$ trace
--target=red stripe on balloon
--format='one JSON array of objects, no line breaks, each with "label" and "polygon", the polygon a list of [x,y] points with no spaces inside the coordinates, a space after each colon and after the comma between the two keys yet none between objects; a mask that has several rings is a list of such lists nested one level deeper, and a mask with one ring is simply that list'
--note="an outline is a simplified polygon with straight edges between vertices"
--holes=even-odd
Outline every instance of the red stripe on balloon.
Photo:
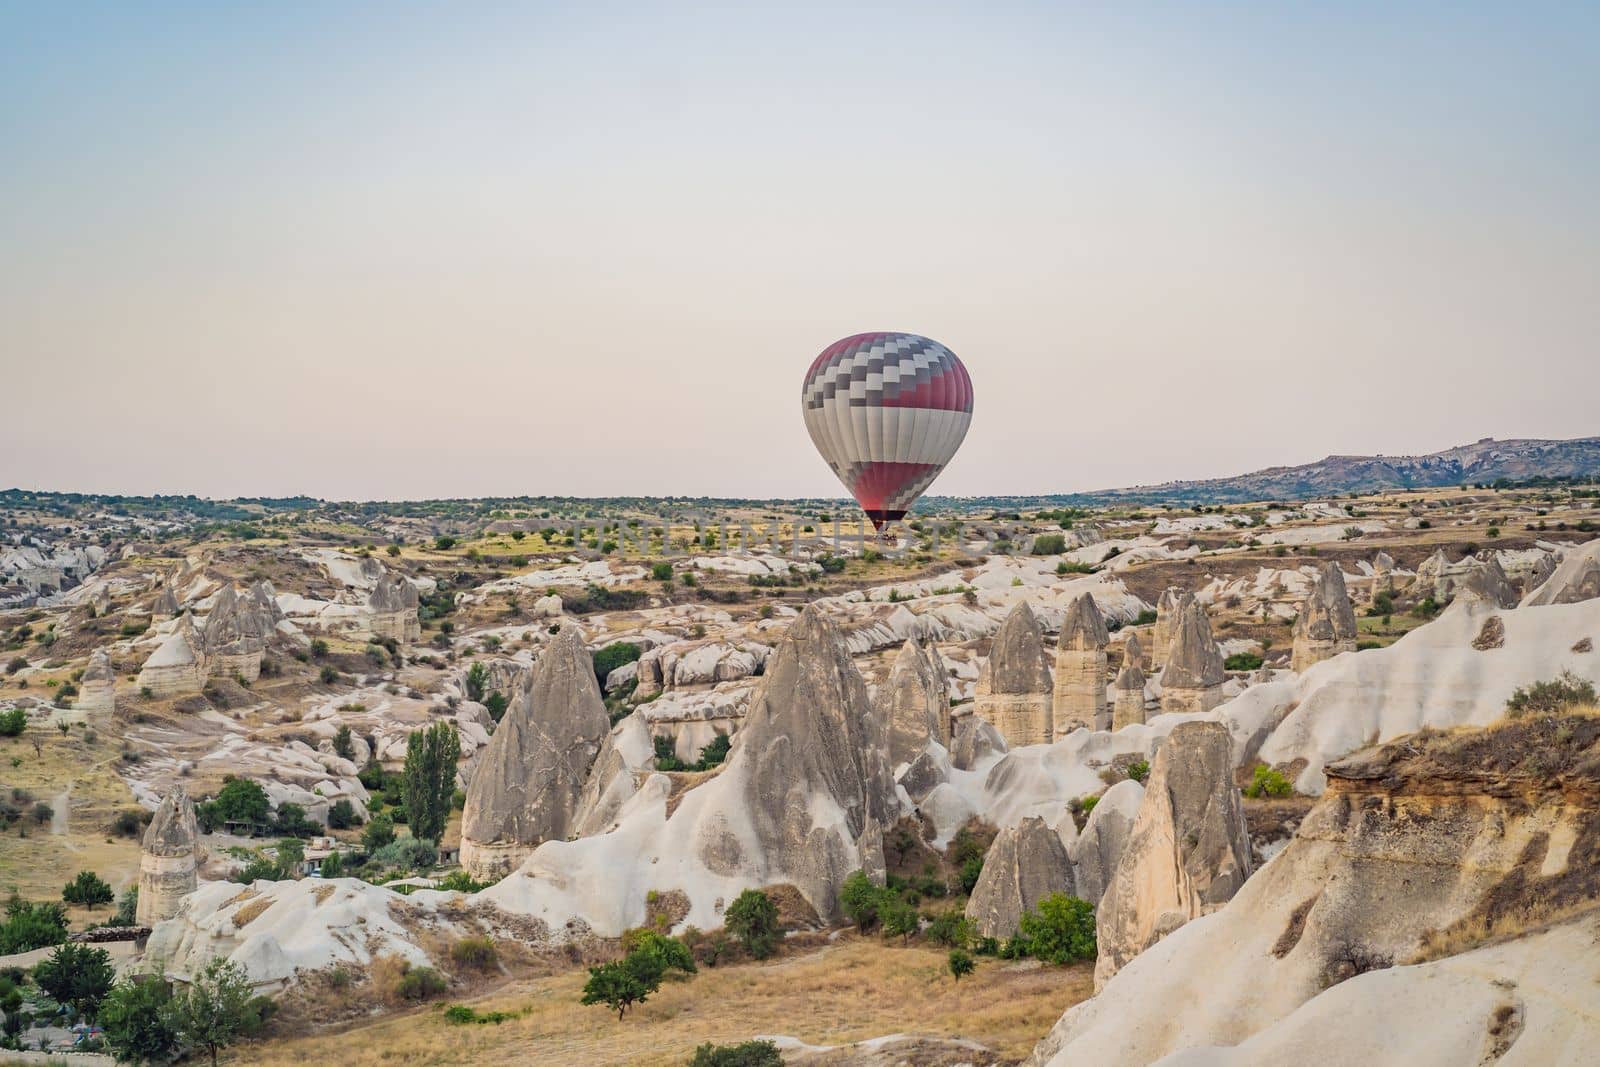
[{"label": "red stripe on balloon", "polygon": [[897,407],[957,411],[970,409],[970,384],[963,390],[960,384],[962,376],[957,376],[954,368],[935,375],[909,392],[903,391],[893,398],[885,397],[877,403],[884,407]]},{"label": "red stripe on balloon", "polygon": [[930,471],[937,471],[942,465],[936,464],[886,462],[868,463],[858,476],[852,490],[857,501],[867,511],[883,510],[885,505],[893,495],[909,486]]}]

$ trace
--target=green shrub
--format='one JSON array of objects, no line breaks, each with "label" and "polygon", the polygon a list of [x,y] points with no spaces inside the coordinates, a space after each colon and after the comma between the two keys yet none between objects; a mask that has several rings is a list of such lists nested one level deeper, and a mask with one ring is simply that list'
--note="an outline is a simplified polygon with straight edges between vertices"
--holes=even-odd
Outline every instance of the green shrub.
[{"label": "green shrub", "polygon": [[1066,550],[1065,536],[1061,534],[1041,534],[1034,539],[1032,551],[1033,555],[1059,555]]},{"label": "green shrub", "polygon": [[1055,571],[1056,575],[1083,574],[1092,574],[1097,572],[1098,568],[1091,564],[1075,561],[1064,560],[1057,563]]},{"label": "green shrub", "polygon": [[1259,654],[1247,652],[1230,655],[1225,661],[1225,669],[1232,671],[1253,671],[1259,669],[1264,663],[1263,657]]},{"label": "green shrub", "polygon": [[516,1018],[518,1013],[501,1011],[478,1012],[466,1005],[450,1005],[443,1013],[446,1022],[455,1025],[468,1025],[473,1024],[482,1025],[491,1024],[495,1025]]},{"label": "green shrub", "polygon": [[1376,594],[1371,605],[1365,613],[1369,617],[1379,617],[1392,615],[1394,611],[1394,601],[1392,592],[1384,591]]},{"label": "green shrub", "polygon": [[774,951],[780,938],[777,909],[769,897],[759,889],[744,890],[726,910],[725,925],[755,959],[765,959]]},{"label": "green shrub", "polygon": [[651,575],[654,580],[665,582],[669,582],[673,580],[673,568],[671,564],[666,562],[659,562],[652,565],[651,571]]},{"label": "green shrub", "polygon": [[927,938],[934,943],[955,949],[964,949],[976,938],[976,931],[971,921],[961,911],[952,909],[941,913],[933,917],[926,931]]},{"label": "green shrub", "polygon": [[19,707],[15,707],[0,713],[0,737],[18,737],[25,731],[27,724],[27,715],[25,709]]},{"label": "green shrub", "polygon": [[92,907],[113,902],[115,896],[110,886],[92,871],[81,871],[63,888],[62,897],[66,903]]},{"label": "green shrub", "polygon": [[971,956],[960,948],[950,950],[947,959],[947,967],[954,980],[959,982],[960,978],[972,972],[975,966]]},{"label": "green shrub", "polygon": [[352,731],[348,725],[341,725],[337,730],[332,743],[334,753],[343,759],[354,760],[354,749]]},{"label": "green shrub", "polygon": [[459,940],[452,945],[450,952],[452,961],[460,966],[482,971],[495,967],[498,963],[498,952],[492,940],[487,937],[470,937]]},{"label": "green shrub", "polygon": [[1157,622],[1157,611],[1153,609],[1145,609],[1140,612],[1134,621],[1133,625],[1148,625]]},{"label": "green shrub", "polygon": [[170,1062],[180,1050],[180,1037],[171,1001],[171,989],[167,982],[158,978],[144,978],[124,982],[115,986],[101,1004],[97,1021],[105,1030],[105,1040],[119,1062],[160,1064]]},{"label": "green shrub", "polygon": [[393,820],[387,814],[376,814],[369,821],[362,835],[363,843],[369,851],[374,853],[392,843],[396,837]]},{"label": "green shrub", "polygon": [[1129,764],[1127,768],[1127,774],[1129,778],[1142,784],[1146,782],[1150,772],[1150,763],[1146,760],[1138,760]]},{"label": "green shrub", "polygon": [[330,807],[328,815],[328,825],[330,829],[346,829],[361,825],[361,820],[349,799],[341,798]]},{"label": "green shrub", "polygon": [[616,642],[596,650],[593,654],[593,667],[598,682],[602,689],[610,672],[624,665],[638,660],[642,651],[639,645],[629,642]]},{"label": "green shrub", "polygon": [[444,992],[448,986],[447,980],[436,970],[430,967],[414,967],[408,966],[395,985],[394,994],[403,999],[419,1001],[431,998]]},{"label": "green shrub", "polygon": [[1008,954],[1016,956],[1031,956],[1045,962],[1063,964],[1076,960],[1090,960],[1097,956],[1094,906],[1079,898],[1056,893],[1040,901],[1036,909],[1026,912],[1021,918],[1017,935],[1007,947]]},{"label": "green shrub", "polygon": [[1247,797],[1257,798],[1265,796],[1278,797],[1289,796],[1292,792],[1292,785],[1283,774],[1264,764],[1257,764],[1254,769],[1252,782],[1243,790]]},{"label": "green shrub", "polygon": [[839,897],[841,910],[860,931],[865,932],[875,927],[879,919],[879,911],[884,895],[884,889],[873,884],[863,869],[851,873],[841,886]]},{"label": "green shrub", "polygon": [[55,903],[30,903],[13,894],[5,906],[6,921],[0,927],[0,956],[61,944],[67,938],[67,921],[63,905]]},{"label": "green shrub", "polygon": [[676,970],[686,974],[695,974],[697,970],[691,950],[683,941],[664,935],[658,931],[645,928],[636,928],[625,933],[620,943],[627,954],[644,953],[654,956],[660,964],[663,971]]},{"label": "green shrub", "polygon": [[782,1067],[783,1059],[776,1045],[769,1041],[757,1039],[732,1045],[719,1046],[708,1042],[697,1047],[688,1067]]},{"label": "green shrub", "polygon": [[1506,703],[1507,715],[1511,718],[1518,718],[1525,714],[1553,714],[1562,712],[1574,707],[1591,706],[1596,705],[1596,689],[1592,683],[1575,675],[1569,671],[1564,671],[1556,679],[1535,683],[1527,687],[1516,689]]}]

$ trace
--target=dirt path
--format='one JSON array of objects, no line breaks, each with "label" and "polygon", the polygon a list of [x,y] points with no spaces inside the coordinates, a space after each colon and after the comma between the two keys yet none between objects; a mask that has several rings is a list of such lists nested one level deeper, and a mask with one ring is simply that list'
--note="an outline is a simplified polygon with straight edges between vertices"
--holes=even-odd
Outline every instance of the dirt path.
[{"label": "dirt path", "polygon": [[51,833],[55,835],[65,835],[68,831],[71,790],[70,785],[53,799],[51,805],[53,812],[51,822]]}]

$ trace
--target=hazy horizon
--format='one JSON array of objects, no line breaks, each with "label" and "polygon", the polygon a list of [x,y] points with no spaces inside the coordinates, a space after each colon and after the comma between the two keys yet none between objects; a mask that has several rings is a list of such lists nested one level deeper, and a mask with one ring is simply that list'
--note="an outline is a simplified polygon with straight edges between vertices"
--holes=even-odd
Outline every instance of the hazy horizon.
[{"label": "hazy horizon", "polygon": [[1031,5],[763,11],[581,6],[474,11],[443,7],[6,5],[0,20],[0,488],[372,500],[497,496],[841,497],[844,492],[811,447],[797,402],[802,373],[824,345],[859,330],[908,330],[936,338],[962,357],[974,382],[973,428],[931,495],[1041,495],[1232,475],[1341,454],[1417,454],[1493,438],[1592,436],[1600,374],[1600,127],[1600,9],[1358,5],[1324,11],[1136,9],[1072,12]]}]

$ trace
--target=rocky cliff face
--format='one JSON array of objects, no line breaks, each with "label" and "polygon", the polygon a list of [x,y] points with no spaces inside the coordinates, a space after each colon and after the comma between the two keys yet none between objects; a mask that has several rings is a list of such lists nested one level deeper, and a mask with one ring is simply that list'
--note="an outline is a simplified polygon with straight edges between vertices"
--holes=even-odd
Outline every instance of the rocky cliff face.
[{"label": "rocky cliff face", "polygon": [[1111,728],[1117,731],[1130,724],[1143,724],[1146,720],[1145,696],[1146,678],[1137,663],[1128,663],[1119,673],[1114,683],[1114,699]]},{"label": "rocky cliff face", "polygon": [[1100,955],[1096,967],[1096,986],[1101,986],[1129,960],[1178,927],[1225,904],[1251,874],[1251,850],[1237,787],[1233,784],[1230,734],[1225,726],[1215,721],[1194,721],[1176,726],[1157,754],[1127,843],[1098,907],[1097,928]]},{"label": "rocky cliff face", "polygon": [[1299,672],[1341,653],[1355,651],[1357,626],[1340,564],[1329,562],[1321,568],[1308,598],[1302,607],[1294,629],[1291,668]]},{"label": "rocky cliff face", "polygon": [[[1600,987],[1595,986],[1593,946],[1600,909],[1600,718],[1587,714],[1533,716],[1477,730],[1418,733],[1328,765],[1328,790],[1289,843],[1217,913],[1191,923],[1127,964],[1098,997],[1069,1011],[1029,1062],[1059,1065],[1106,1062],[1226,1065],[1278,1062],[1268,1051],[1311,1050],[1328,1063],[1544,1064],[1585,1062],[1600,1035]],[[1366,1021],[1382,1013],[1381,1033]]]},{"label": "rocky cliff face", "polygon": [[1012,609],[994,636],[990,654],[981,669],[975,692],[975,712],[993,724],[1011,747],[1047,743],[1053,740],[1053,684],[1050,664],[1044,649],[1042,628],[1025,599]]},{"label": "rocky cliff face", "polygon": [[1124,779],[1102,794],[1086,822],[1082,832],[1069,848],[1069,857],[1072,861],[1077,896],[1098,905],[1126,847],[1145,792],[1142,785],[1132,779]]},{"label": "rocky cliff face", "polygon": [[1074,894],[1073,870],[1061,838],[1041,817],[1031,817],[1000,831],[985,857],[982,872],[967,905],[966,914],[974,923],[982,936],[1004,939],[1015,935],[1023,913],[1035,908],[1041,900],[1054,893]]},{"label": "rocky cliff face", "polygon": [[374,636],[393,639],[403,644],[408,644],[420,639],[419,595],[415,587],[401,575],[385,571],[374,586],[368,600],[368,607],[372,614],[370,627]]},{"label": "rocky cliff face", "polygon": [[468,787],[462,825],[461,864],[477,878],[500,877],[517,866],[538,843],[567,837],[593,762],[610,727],[589,654],[576,627],[568,624],[543,652],[524,689],[515,696],[479,762]]}]

